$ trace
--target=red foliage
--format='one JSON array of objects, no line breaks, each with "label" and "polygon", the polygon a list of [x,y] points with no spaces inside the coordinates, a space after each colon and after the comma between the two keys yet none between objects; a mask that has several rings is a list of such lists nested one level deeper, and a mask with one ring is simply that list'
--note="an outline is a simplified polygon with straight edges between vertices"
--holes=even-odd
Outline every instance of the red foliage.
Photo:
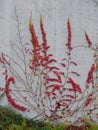
[{"label": "red foliage", "polygon": [[32,16],[30,16],[29,27],[31,34],[32,39],[31,40],[33,46],[35,50],[38,50],[39,49],[39,45],[35,31],[34,27],[32,23]]},{"label": "red foliage", "polygon": [[54,66],[50,66],[48,67],[47,67],[50,71],[55,70],[60,70],[58,67]]},{"label": "red foliage", "polygon": [[92,43],[87,33],[85,31],[85,36],[89,47],[92,46]]},{"label": "red foliage", "polygon": [[6,59],[4,54],[2,53],[0,58],[0,62],[5,65],[6,64],[10,66],[10,61],[9,61]]},{"label": "red foliage", "polygon": [[[72,45],[72,32],[69,18],[67,21],[67,30],[68,34],[66,47],[67,49],[68,50],[64,52],[68,55],[67,56],[63,58],[61,63],[60,64],[62,68],[57,67],[55,64],[57,64],[57,60],[54,59],[52,54],[49,54],[48,49],[49,51],[50,46],[48,46],[46,35],[43,24],[42,17],[40,17],[40,28],[42,39],[42,43],[39,43],[34,27],[32,21],[31,17],[30,16],[29,28],[31,36],[31,41],[32,47],[31,52],[29,49],[25,47],[23,51],[24,54],[25,52],[24,59],[25,59],[24,64],[24,68],[21,67],[17,61],[15,61],[19,68],[22,70],[23,77],[21,77],[22,75],[17,73],[17,70],[14,71],[14,67],[10,65],[14,62],[10,62],[11,58],[7,59],[9,57],[5,56],[2,52],[0,59],[0,61],[3,65],[5,70],[3,74],[5,77],[6,83],[6,87],[5,92],[9,103],[15,108],[22,111],[26,111],[27,109],[26,107],[19,104],[18,103],[18,97],[15,101],[13,94],[16,91],[10,90],[10,87],[11,83],[16,86],[15,82],[15,78],[14,80],[15,75],[17,79],[16,81],[20,83],[24,87],[23,91],[20,86],[16,88],[18,89],[18,91],[21,89],[20,95],[19,96],[30,105],[31,109],[37,111],[40,116],[40,113],[43,117],[48,119],[51,118],[45,114],[49,112],[53,118],[55,114],[57,116],[56,120],[59,117],[58,114],[61,114],[62,117],[63,118],[65,118],[67,114],[68,116],[73,114],[79,110],[79,106],[77,104],[77,110],[75,107],[75,110],[71,111],[73,107],[71,106],[75,106],[77,102],[77,100],[79,101],[86,98],[85,97],[85,93],[86,92],[82,93],[82,89],[81,89],[79,84],[74,80],[73,76],[80,76],[80,74],[75,71],[72,70],[72,66],[76,67],[77,63],[74,61],[72,61],[71,52],[73,48]],[[86,82],[87,82],[87,86],[89,86],[93,78],[93,74],[96,68],[94,64],[93,64],[90,69]],[[91,92],[86,99],[86,101],[82,100],[86,107],[90,104],[93,99],[93,95]],[[89,46],[90,47],[92,46],[92,42],[85,31],[85,36]],[[21,93],[25,91],[29,93],[28,95],[24,96],[21,97]],[[14,77],[9,77],[8,73],[13,73]],[[29,51],[29,55],[32,57],[32,61],[27,55]],[[28,102],[29,100],[27,99],[32,99],[34,103]],[[0,92],[4,90],[4,88],[0,88]],[[80,99],[78,98],[77,97],[78,93],[80,95]],[[22,59],[22,58],[18,56],[18,58]],[[27,69],[29,65],[30,69]],[[65,113],[65,115],[64,115],[61,113]],[[19,47],[20,51],[22,50]],[[82,97],[82,94],[83,94],[84,97]],[[14,61],[14,59],[11,60]],[[63,69],[63,71],[60,70]],[[20,80],[18,78],[19,76]],[[10,92],[13,91],[13,93]]]},{"label": "red foliage", "polygon": [[86,81],[88,84],[92,81],[93,77],[93,73],[95,70],[96,69],[94,64],[93,63],[88,73],[88,76]]},{"label": "red foliage", "polygon": [[70,20],[68,18],[67,22],[67,26],[68,36],[66,47],[67,46],[69,50],[72,50],[71,43],[72,35],[71,31]]},{"label": "red foliage", "polygon": [[77,63],[73,61],[70,61],[70,63],[76,66],[77,66]]},{"label": "red foliage", "polygon": [[66,103],[60,103],[60,106],[67,107],[69,105]]},{"label": "red foliage", "polygon": [[73,79],[69,77],[68,78],[68,83],[71,83],[72,86],[74,91],[76,92],[77,90],[77,92],[82,93],[82,91],[79,84],[75,83]]},{"label": "red foliage", "polygon": [[63,63],[60,64],[64,67],[65,67],[67,66]]},{"label": "red foliage", "polygon": [[88,96],[88,97],[85,103],[85,106],[88,106],[91,102],[93,100],[93,96],[92,98],[93,94],[91,92]]},{"label": "red foliage", "polygon": [[[44,56],[46,59],[47,55],[47,54],[45,50],[46,50],[50,47],[46,45],[48,44],[47,43],[46,34],[44,30],[42,18],[40,15],[40,27],[42,36],[43,44],[42,42]],[[51,56],[51,55],[50,54],[50,56]]]},{"label": "red foliage", "polygon": [[9,77],[6,83],[6,91],[5,89],[6,96],[8,100],[9,103],[15,108],[22,111],[26,111],[26,108],[25,107],[20,105],[16,103],[14,99],[11,97],[9,89],[9,86],[11,82],[14,84],[15,84],[15,80],[14,77],[10,76],[12,77]]},{"label": "red foliage", "polygon": [[75,96],[73,95],[68,94],[64,95],[70,98],[75,98]]},{"label": "red foliage", "polygon": [[4,77],[5,75],[5,80],[9,79],[8,78],[8,71],[5,67],[5,71],[3,73]]},{"label": "red foliage", "polygon": [[30,65],[30,69],[34,69],[34,66],[39,66],[39,62],[38,62],[40,58],[40,52],[39,52],[41,49],[41,44],[40,46],[35,32],[35,31],[34,27],[32,23],[32,18],[30,15],[29,28],[31,35],[31,40],[33,47],[33,51],[32,49],[33,55],[32,64]]},{"label": "red foliage", "polygon": [[80,74],[74,71],[72,71],[70,72],[76,75],[76,76],[80,76]]}]

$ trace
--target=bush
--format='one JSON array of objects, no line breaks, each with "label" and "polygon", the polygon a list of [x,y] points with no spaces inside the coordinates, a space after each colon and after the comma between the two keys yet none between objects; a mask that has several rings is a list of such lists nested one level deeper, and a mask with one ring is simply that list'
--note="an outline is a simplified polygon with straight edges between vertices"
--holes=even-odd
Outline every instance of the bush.
[{"label": "bush", "polygon": [[[49,122],[40,121],[32,119],[25,118],[21,115],[19,114],[10,107],[6,106],[6,107],[1,106],[3,107],[0,107],[0,130],[40,130],[38,129],[43,130],[65,130],[69,128],[70,126],[67,127],[66,122],[65,124],[61,124],[56,126],[54,126]],[[88,128],[88,130],[98,130],[98,125],[96,124],[92,124],[89,120],[85,119],[84,120],[85,127],[86,125]],[[74,127],[78,129],[79,127],[72,126],[72,129],[70,130],[73,130]],[[84,128],[83,130],[85,130]]]},{"label": "bush", "polygon": [[25,127],[23,126],[29,126],[27,127],[31,126],[30,127],[35,124],[35,120],[34,122],[33,119],[29,120],[31,119],[23,118],[22,115],[16,113],[11,107],[6,107],[8,106],[4,107],[1,106],[0,109],[0,130],[4,130],[8,128],[10,128],[10,130],[12,129],[12,130],[16,129],[15,130],[19,129],[17,130],[21,130],[21,129]]},{"label": "bush", "polygon": [[19,114],[10,107],[6,106],[6,107],[1,106],[0,109],[0,130],[40,130],[38,129],[43,130],[64,130],[65,128],[65,124],[58,125],[54,127],[53,126],[50,122],[45,122],[32,119],[25,118],[21,115]]},{"label": "bush", "polygon": [[10,125],[9,124],[15,123],[16,124],[21,124],[23,119],[23,117],[22,116],[18,114],[13,110],[9,107],[1,107],[0,105],[0,129],[3,130],[4,129],[5,130],[6,127]]}]

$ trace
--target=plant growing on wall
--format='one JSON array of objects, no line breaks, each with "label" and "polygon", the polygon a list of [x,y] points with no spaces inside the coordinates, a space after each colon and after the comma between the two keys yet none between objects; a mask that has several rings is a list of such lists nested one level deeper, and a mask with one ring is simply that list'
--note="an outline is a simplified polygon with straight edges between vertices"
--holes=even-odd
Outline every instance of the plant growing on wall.
[{"label": "plant growing on wall", "polygon": [[98,59],[97,48],[94,48],[90,39],[87,33],[85,31],[85,37],[89,46],[85,46],[95,51],[94,56],[94,62],[91,67],[88,73],[85,88],[85,90],[82,90],[80,84],[74,79],[77,78],[77,80],[80,76],[79,72],[74,71],[73,68],[79,66],[72,58],[72,52],[74,48],[72,44],[72,31],[70,21],[68,18],[67,23],[67,41],[65,44],[65,55],[61,61],[59,67],[57,66],[58,62],[49,51],[50,47],[47,40],[46,34],[41,15],[40,18],[40,31],[42,39],[42,42],[39,42],[34,26],[32,22],[32,14],[30,15],[29,28],[31,39],[31,43],[23,43],[21,36],[19,20],[17,14],[16,14],[19,43],[15,44],[11,43],[11,46],[13,50],[14,55],[12,56],[2,53],[0,58],[0,62],[4,70],[3,74],[5,78],[5,88],[0,88],[0,91],[4,91],[8,101],[11,106],[21,111],[28,112],[33,111],[38,117],[42,119],[46,119],[53,122],[61,119],[64,122],[67,117],[70,122],[83,122],[81,115],[89,117],[89,119],[93,121],[93,115],[94,113],[98,116],[96,112],[97,108],[97,97],[98,85],[97,81],[98,65]]}]

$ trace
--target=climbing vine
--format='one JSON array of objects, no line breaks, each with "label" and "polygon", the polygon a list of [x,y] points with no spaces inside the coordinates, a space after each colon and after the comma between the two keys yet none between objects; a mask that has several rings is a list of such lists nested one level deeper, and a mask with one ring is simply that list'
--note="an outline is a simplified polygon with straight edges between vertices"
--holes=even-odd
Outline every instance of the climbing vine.
[{"label": "climbing vine", "polygon": [[72,32],[70,19],[68,17],[67,24],[67,41],[65,41],[65,56],[61,59],[60,63],[54,58],[53,54],[49,51],[51,48],[48,43],[48,42],[43,22],[41,15],[40,18],[40,32],[42,40],[43,41],[39,41],[36,31],[32,22],[32,14],[31,12],[29,23],[29,30],[31,39],[30,43],[23,43],[21,38],[20,29],[19,19],[16,13],[17,27],[19,39],[19,43],[15,44],[11,43],[11,46],[13,50],[15,58],[5,54],[6,53],[1,53],[0,60],[1,65],[4,70],[3,74],[5,81],[5,87],[0,88],[0,92],[4,92],[7,99],[10,105],[15,108],[21,111],[25,112],[29,112],[33,111],[39,118],[48,120],[53,122],[59,120],[64,121],[68,119],[69,122],[83,122],[82,118],[85,116],[92,121],[97,121],[98,115],[97,111],[98,105],[97,100],[98,94],[98,80],[97,82],[98,74],[98,49],[96,46],[94,49],[92,42],[89,37],[85,31],[85,38],[88,44],[84,46],[81,45],[80,47],[85,47],[94,51],[94,62],[91,66],[86,79],[85,90],[82,90],[81,85],[76,81],[74,77],[80,78],[80,73],[73,70],[73,66],[78,68],[78,64],[72,59],[72,52],[74,49],[72,41]]}]

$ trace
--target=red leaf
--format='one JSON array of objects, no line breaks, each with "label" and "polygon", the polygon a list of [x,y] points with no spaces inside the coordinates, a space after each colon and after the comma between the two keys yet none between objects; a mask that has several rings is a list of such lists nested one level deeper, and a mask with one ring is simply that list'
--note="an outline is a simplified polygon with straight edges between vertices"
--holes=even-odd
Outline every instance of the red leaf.
[{"label": "red leaf", "polygon": [[77,65],[77,63],[73,61],[70,61],[70,63],[75,65],[76,67]]},{"label": "red leaf", "polygon": [[60,103],[60,107],[61,106],[67,107],[69,105],[66,103]]},{"label": "red leaf", "polygon": [[68,83],[71,83],[72,87],[73,87],[74,91],[79,91],[77,92],[82,93],[82,91],[79,84],[75,83],[73,79],[69,77],[68,78]]},{"label": "red leaf", "polygon": [[55,66],[48,66],[48,67],[50,71],[55,70],[53,69],[59,70],[59,68]]},{"label": "red leaf", "polygon": [[61,86],[61,85],[56,84],[52,85],[55,87],[53,88],[55,92],[55,90],[60,90]]},{"label": "red leaf", "polygon": [[6,59],[4,54],[2,53],[0,58],[0,62],[4,64],[6,64],[10,66],[10,61],[9,61]]},{"label": "red leaf", "polygon": [[60,64],[64,67],[65,67],[67,66],[63,63]]},{"label": "red leaf", "polygon": [[80,76],[80,74],[74,71],[71,71],[71,73],[76,74],[74,75]]},{"label": "red leaf", "polygon": [[91,92],[88,96],[88,97],[85,103],[85,106],[88,106],[91,102],[93,100],[92,96],[93,96]]},{"label": "red leaf", "polygon": [[52,59],[48,61],[48,63],[57,62],[55,59]]},{"label": "red leaf", "polygon": [[54,82],[60,82],[58,79],[54,78],[48,78],[45,80],[49,81]]},{"label": "red leaf", "polygon": [[65,96],[72,98],[75,98],[75,96],[67,94]]},{"label": "red leaf", "polygon": [[87,33],[85,31],[85,35],[89,48],[92,44],[92,43]]},{"label": "red leaf", "polygon": [[88,73],[88,76],[86,82],[89,83],[92,81],[93,77],[93,72],[94,72],[96,68],[94,64],[93,63]]},{"label": "red leaf", "polygon": [[59,72],[55,71],[53,71],[55,75],[56,75],[58,79],[56,79],[60,82],[61,82],[61,78]]}]

